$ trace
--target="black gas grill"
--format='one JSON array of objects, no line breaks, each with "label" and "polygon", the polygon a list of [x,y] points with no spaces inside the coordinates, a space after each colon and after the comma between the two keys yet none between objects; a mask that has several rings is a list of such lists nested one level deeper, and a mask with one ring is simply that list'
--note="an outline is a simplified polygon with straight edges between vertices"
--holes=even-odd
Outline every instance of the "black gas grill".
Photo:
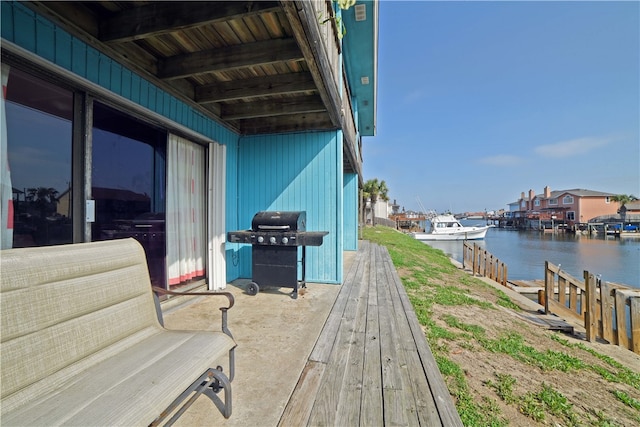
[{"label": "black gas grill", "polygon": [[[289,287],[293,288],[292,298],[297,298],[298,292],[298,287],[305,287],[305,266],[306,246],[322,246],[324,236],[329,233],[325,231],[318,232],[306,231],[306,211],[262,211],[255,214],[252,221],[252,229],[228,232],[227,241],[234,243],[246,243],[252,245],[252,281],[247,288],[247,292],[252,295],[257,295],[261,286]],[[302,278],[298,281],[298,246],[302,246],[302,257],[301,262]]]}]

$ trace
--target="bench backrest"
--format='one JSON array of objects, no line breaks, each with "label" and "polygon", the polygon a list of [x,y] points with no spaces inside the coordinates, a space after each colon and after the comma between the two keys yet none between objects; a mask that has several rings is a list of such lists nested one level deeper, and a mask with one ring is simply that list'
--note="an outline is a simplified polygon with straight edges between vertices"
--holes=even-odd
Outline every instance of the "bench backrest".
[{"label": "bench backrest", "polygon": [[1,390],[2,410],[10,410],[38,393],[42,393],[76,372],[105,359],[111,353],[132,345],[144,336],[157,332],[159,326],[156,314],[144,249],[133,238],[109,241],[0,251],[0,317]]}]

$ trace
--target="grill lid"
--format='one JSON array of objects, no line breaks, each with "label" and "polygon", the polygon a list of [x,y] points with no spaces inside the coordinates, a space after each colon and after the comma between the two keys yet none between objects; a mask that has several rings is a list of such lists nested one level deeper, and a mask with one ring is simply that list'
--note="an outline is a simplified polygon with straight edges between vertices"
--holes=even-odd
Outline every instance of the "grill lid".
[{"label": "grill lid", "polygon": [[262,211],[255,214],[252,221],[252,231],[306,231],[306,211]]}]

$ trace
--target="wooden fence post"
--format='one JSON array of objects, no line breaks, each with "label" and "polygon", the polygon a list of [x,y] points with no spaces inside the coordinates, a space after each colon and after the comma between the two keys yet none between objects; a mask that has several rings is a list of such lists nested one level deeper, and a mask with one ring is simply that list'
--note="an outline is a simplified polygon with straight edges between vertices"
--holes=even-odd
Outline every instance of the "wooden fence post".
[{"label": "wooden fence post", "polygon": [[600,296],[601,314],[602,326],[601,337],[611,344],[617,344],[617,337],[613,332],[613,324],[614,302],[611,294],[612,292],[609,282],[601,281]]},{"label": "wooden fence post", "polygon": [[616,327],[617,331],[618,345],[623,347],[627,349],[631,349],[626,327],[626,301],[628,297],[623,289],[614,289],[614,296],[616,316]]},{"label": "wooden fence post", "polygon": [[632,345],[632,351],[637,354],[640,354],[640,296],[630,297],[631,323]]},{"label": "wooden fence post", "polygon": [[545,313],[548,314],[550,313],[549,308],[549,298],[554,298],[554,273],[550,270],[549,265],[549,261],[545,261],[545,299],[544,301]]},{"label": "wooden fence post", "polygon": [[595,341],[597,334],[597,324],[596,322],[597,316],[596,312],[597,308],[597,284],[594,275],[585,270],[583,273],[585,282],[586,296],[586,300],[584,306],[582,308],[584,315],[584,323],[586,331],[586,337],[589,342]]},{"label": "wooden fence post", "polygon": [[477,243],[474,243],[473,246],[473,275],[475,276],[478,271],[478,247]]},{"label": "wooden fence post", "polygon": [[503,264],[503,283],[502,281],[503,286],[507,286],[508,278],[508,266],[505,264]]}]

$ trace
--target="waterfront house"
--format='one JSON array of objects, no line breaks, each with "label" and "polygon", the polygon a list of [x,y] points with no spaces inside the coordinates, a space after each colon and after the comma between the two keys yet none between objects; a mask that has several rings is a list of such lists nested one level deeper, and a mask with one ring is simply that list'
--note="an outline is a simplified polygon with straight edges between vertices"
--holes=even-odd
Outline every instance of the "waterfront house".
[{"label": "waterfront house", "polygon": [[154,284],[165,287],[206,283],[210,289],[224,288],[227,282],[251,275],[251,246],[226,242],[226,231],[250,228],[254,213],[265,210],[307,211],[307,230],[329,231],[322,246],[307,248],[306,280],[337,284],[343,281],[343,251],[357,250],[359,194],[362,183],[362,138],[375,134],[376,114],[378,3],[360,0],[344,11],[331,1],[313,1],[147,2],[88,2],[2,1],[2,169],[2,248],[48,245],[129,237],[137,238],[145,247]]},{"label": "waterfront house", "polygon": [[519,228],[551,228],[559,226],[574,229],[596,217],[615,214],[620,207],[619,203],[611,200],[616,194],[584,189],[576,189],[553,191],[547,185],[542,194],[535,194],[534,190],[529,190],[527,197],[523,191],[517,201],[509,204],[511,214]]},{"label": "waterfront house", "polygon": [[636,200],[625,204],[619,209],[619,213],[623,218],[636,220],[640,219],[640,201]]}]

